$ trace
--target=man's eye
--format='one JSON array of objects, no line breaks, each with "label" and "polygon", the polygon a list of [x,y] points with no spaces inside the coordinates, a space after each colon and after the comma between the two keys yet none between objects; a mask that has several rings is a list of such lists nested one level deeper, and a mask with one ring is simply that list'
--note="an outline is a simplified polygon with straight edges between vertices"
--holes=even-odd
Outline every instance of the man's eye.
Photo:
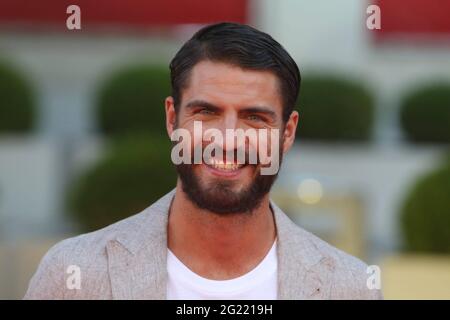
[{"label": "man's eye", "polygon": [[246,118],[249,120],[254,121],[260,121],[263,119],[259,116],[255,115],[250,115]]},{"label": "man's eye", "polygon": [[209,115],[213,114],[213,111],[207,109],[203,109],[199,111],[199,114]]}]

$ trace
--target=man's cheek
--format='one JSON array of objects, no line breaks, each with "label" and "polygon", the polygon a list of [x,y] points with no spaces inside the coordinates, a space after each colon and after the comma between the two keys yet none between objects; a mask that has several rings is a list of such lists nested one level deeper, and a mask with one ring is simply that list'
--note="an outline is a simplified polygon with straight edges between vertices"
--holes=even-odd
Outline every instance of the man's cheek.
[{"label": "man's cheek", "polygon": [[277,173],[279,169],[280,152],[280,148],[279,129],[271,129],[266,133],[259,140],[259,155],[260,161],[262,165],[261,170],[261,175],[273,175]]},{"label": "man's cheek", "polygon": [[171,140],[174,144],[172,148],[171,154],[171,158],[172,162],[176,165],[187,164],[191,163],[191,136],[190,132],[186,129],[182,128],[177,128],[172,132],[171,136]]},{"label": "man's cheek", "polygon": [[194,147],[194,164],[201,164],[202,162],[202,153],[203,149],[202,144],[202,133],[203,135],[202,122],[200,121],[194,121],[194,125],[192,142]]}]

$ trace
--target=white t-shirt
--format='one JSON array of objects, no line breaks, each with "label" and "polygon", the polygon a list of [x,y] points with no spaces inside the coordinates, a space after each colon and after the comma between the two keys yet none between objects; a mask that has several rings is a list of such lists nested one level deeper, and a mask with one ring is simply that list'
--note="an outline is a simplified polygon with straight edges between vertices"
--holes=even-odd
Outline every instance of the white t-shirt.
[{"label": "white t-shirt", "polygon": [[200,299],[213,299],[217,300],[222,299],[238,300],[253,299],[260,299],[273,300],[277,299],[277,263],[276,240],[271,249],[261,263],[248,273],[233,279],[227,280],[211,280],[200,276],[192,271],[185,265],[168,249],[167,262],[168,273],[167,292],[167,299],[171,300],[184,299],[191,299],[195,300]]}]

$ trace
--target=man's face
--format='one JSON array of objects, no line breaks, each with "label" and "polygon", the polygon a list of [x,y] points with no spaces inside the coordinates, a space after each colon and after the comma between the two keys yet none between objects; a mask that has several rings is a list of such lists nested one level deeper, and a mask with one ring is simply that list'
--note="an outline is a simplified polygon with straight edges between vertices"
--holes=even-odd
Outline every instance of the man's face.
[{"label": "man's face", "polygon": [[[183,89],[180,105],[176,116],[171,96],[166,101],[166,108],[169,136],[176,127],[188,130],[191,136],[192,156],[197,145],[204,149],[207,145],[218,143],[194,134],[194,121],[202,121],[202,134],[209,129],[216,129],[222,132],[224,139],[219,152],[213,152],[213,156],[200,164],[178,164],[177,169],[185,193],[198,207],[217,213],[236,213],[252,211],[269,191],[278,174],[261,175],[262,163],[248,164],[248,153],[253,151],[259,152],[262,145],[267,153],[279,152],[279,160],[290,145],[284,145],[284,126],[282,116],[282,99],[280,94],[278,78],[272,72],[247,70],[228,64],[208,61],[204,61],[195,65],[191,71],[187,88]],[[225,138],[227,129],[241,129],[245,131],[249,129],[262,133],[260,129],[279,130],[279,140],[275,144],[271,143],[270,135],[259,136],[255,139],[245,139],[244,144],[239,144],[236,139],[232,145]],[[246,151],[246,163],[238,163],[235,155],[234,162],[227,161],[227,153],[236,153],[239,148]],[[276,146],[274,150],[270,150],[272,146]]]}]

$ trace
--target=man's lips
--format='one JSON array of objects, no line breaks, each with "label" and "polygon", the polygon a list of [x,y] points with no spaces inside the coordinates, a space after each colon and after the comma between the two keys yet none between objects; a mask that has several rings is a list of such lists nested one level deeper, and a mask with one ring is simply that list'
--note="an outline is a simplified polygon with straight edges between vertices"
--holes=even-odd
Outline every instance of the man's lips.
[{"label": "man's lips", "polygon": [[206,162],[202,164],[208,171],[217,176],[224,177],[236,177],[242,173],[243,169],[248,165],[244,164],[239,164],[235,162],[225,162],[221,160],[213,158],[211,158]]}]

